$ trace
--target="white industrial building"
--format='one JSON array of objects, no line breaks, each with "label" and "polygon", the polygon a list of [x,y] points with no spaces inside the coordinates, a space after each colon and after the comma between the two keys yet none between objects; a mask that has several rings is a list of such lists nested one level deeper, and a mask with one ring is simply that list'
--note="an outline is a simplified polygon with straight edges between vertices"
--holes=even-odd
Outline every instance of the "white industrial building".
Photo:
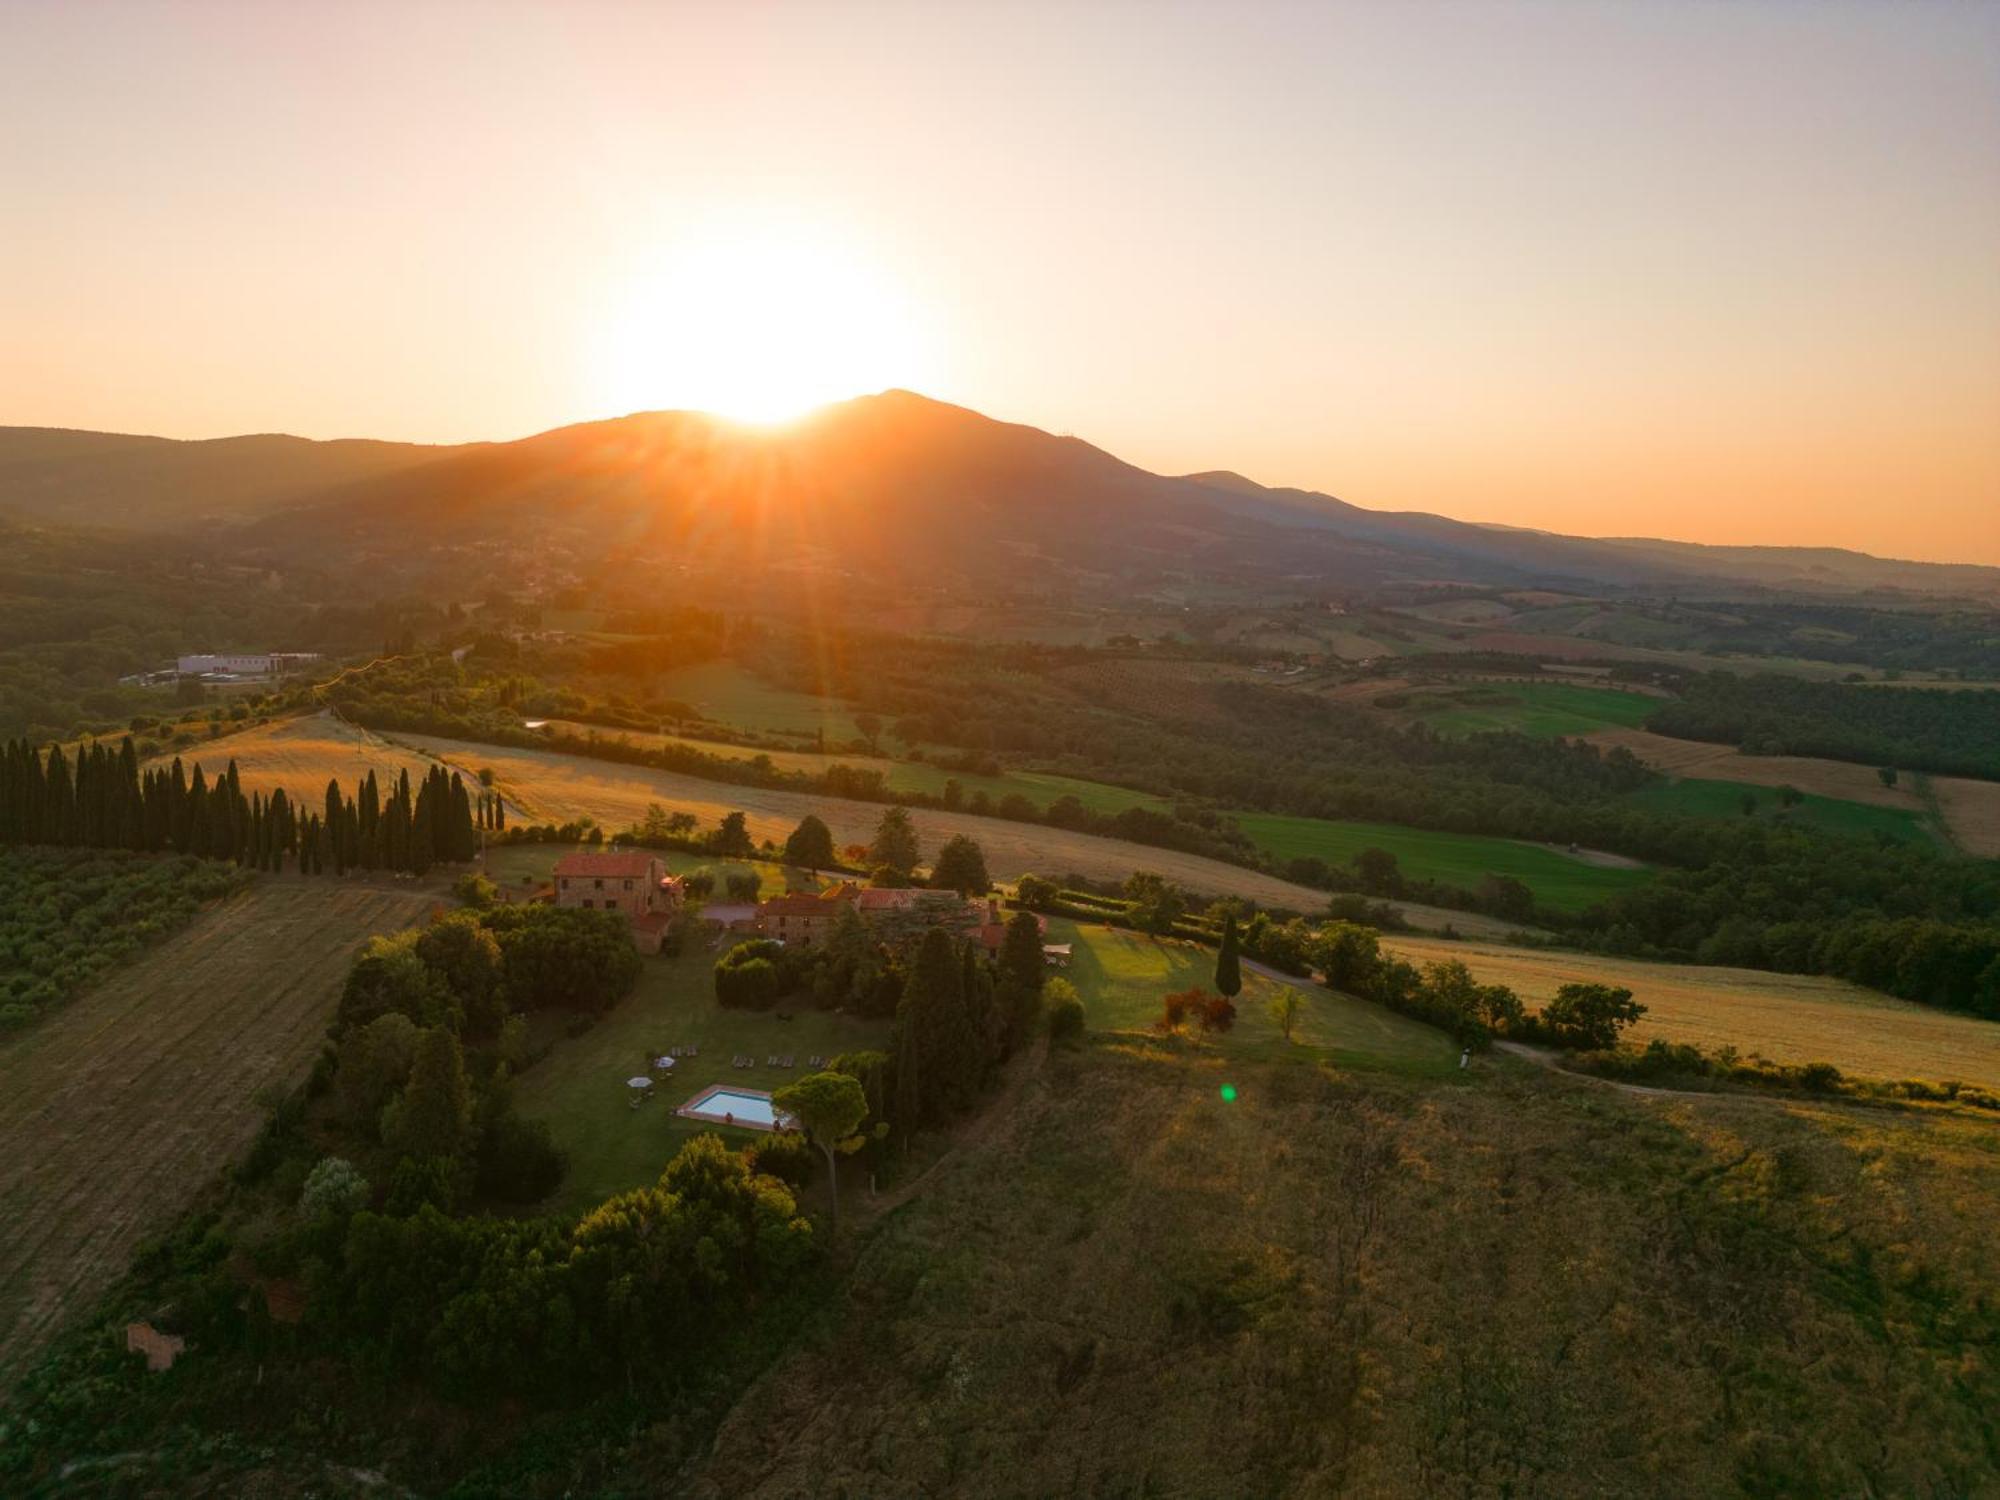
[{"label": "white industrial building", "polygon": [[318,653],[204,653],[179,656],[177,660],[177,672],[183,676],[201,676],[224,672],[233,676],[256,677],[279,675],[320,659]]}]

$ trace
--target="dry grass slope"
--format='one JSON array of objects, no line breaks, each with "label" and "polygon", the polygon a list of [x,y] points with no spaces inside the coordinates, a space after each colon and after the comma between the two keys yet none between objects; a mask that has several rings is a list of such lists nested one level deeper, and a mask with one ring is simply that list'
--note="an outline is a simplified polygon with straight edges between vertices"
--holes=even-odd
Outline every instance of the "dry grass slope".
[{"label": "dry grass slope", "polygon": [[[291,799],[302,799],[309,810],[320,807],[328,779],[336,779],[348,795],[372,770],[385,790],[398,774],[407,770],[414,783],[427,773],[435,760],[372,731],[323,712],[263,725],[177,752],[189,773],[198,763],[211,781],[225,772],[232,757],[236,761],[244,791],[266,794],[282,787]],[[173,754],[156,758],[151,765],[170,764]]]},{"label": "dry grass slope", "polygon": [[1610,957],[1391,935],[1383,946],[1417,963],[1454,958],[1464,961],[1479,980],[1509,984],[1533,1007],[1566,982],[1600,982],[1628,987],[1649,1012],[1630,1034],[1640,1042],[1656,1036],[1711,1047],[1728,1045],[1784,1063],[1830,1061],[1848,1073],[1880,1078],[1954,1079],[2000,1089],[2000,1024],[1909,1003],[1835,979],[1731,968],[1653,963]]},{"label": "dry grass slope", "polygon": [[1972,1494],[1991,1490],[1993,1275],[1984,1226],[2000,1209],[2000,1134],[1981,1122],[1726,1099],[1639,1101],[1551,1076],[1483,1066],[1461,1085],[1412,1090],[1285,1065],[1235,1065],[1236,1103],[1218,1099],[1219,1063],[1104,1044],[1051,1059],[1006,1126],[941,1166],[924,1194],[886,1218],[865,1243],[841,1300],[742,1399],[690,1473],[636,1451],[639,1486],[712,1500],[803,1496],[1243,1495]]},{"label": "dry grass slope", "polygon": [[0,1051],[0,1245],[0,1382],[20,1367],[63,1319],[117,1279],[141,1239],[187,1205],[245,1147],[261,1123],[260,1089],[296,1078],[316,1050],[354,950],[363,937],[409,924],[431,897],[412,892],[265,880],[229,901]]}]

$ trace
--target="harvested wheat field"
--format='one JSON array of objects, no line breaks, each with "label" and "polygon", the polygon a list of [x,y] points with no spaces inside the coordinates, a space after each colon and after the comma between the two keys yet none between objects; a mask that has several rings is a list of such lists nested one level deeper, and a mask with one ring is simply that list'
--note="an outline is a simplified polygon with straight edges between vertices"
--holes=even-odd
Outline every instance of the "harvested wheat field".
[{"label": "harvested wheat field", "polygon": [[[309,809],[320,806],[328,779],[335,779],[348,794],[373,770],[385,793],[398,774],[407,770],[413,782],[422,779],[435,760],[363,727],[324,711],[264,725],[177,752],[189,774],[198,763],[210,781],[224,773],[230,760],[235,759],[244,791],[267,794],[280,788]],[[148,765],[170,764],[173,754],[158,757]],[[510,804],[510,815],[520,811]]]},{"label": "harvested wheat field", "polygon": [[1618,745],[1628,749],[1643,762],[1673,776],[1732,781],[1762,786],[1792,785],[1802,792],[1918,813],[1925,811],[1923,801],[1906,785],[1884,787],[1874,767],[1828,759],[1792,756],[1750,756],[1731,746],[1675,738],[1636,728],[1615,728],[1590,734],[1588,740],[1607,750]]},{"label": "harvested wheat field", "polygon": [[1847,1072],[1870,1077],[1957,1080],[2000,1089],[2000,1024],[1910,1003],[1836,979],[1721,967],[1652,963],[1611,957],[1395,935],[1384,937],[1384,947],[1416,963],[1455,958],[1464,961],[1479,981],[1506,983],[1531,1007],[1545,1001],[1564,982],[1598,982],[1628,987],[1649,1012],[1628,1034],[1640,1042],[1655,1037],[1712,1048],[1726,1045],[1788,1064],[1828,1060]]},{"label": "harvested wheat field", "polygon": [[[1605,749],[1623,745],[1645,763],[1675,777],[1693,777],[1775,787],[1789,784],[1806,793],[1920,814],[1930,810],[1907,775],[1894,787],[1884,786],[1874,767],[1825,758],[1747,755],[1730,746],[1670,737],[1635,728],[1595,732],[1586,738]],[[2000,783],[1964,778],[1935,776],[1928,779],[1936,800],[1936,810],[1953,842],[1968,855],[2000,859]]]},{"label": "harvested wheat field", "polygon": [[[753,837],[782,842],[807,812],[828,823],[837,844],[869,841],[884,809],[881,804],[775,789],[712,782],[680,774],[566,754],[400,734],[398,741],[463,770],[489,766],[511,804],[520,804],[528,821],[559,823],[588,815],[614,831],[640,821],[651,804],[689,812],[710,828],[730,811],[744,811]],[[1075,872],[1097,879],[1123,879],[1135,870],[1154,870],[1200,895],[1238,894],[1271,906],[1311,912],[1325,907],[1326,893],[1223,862],[1145,845],[1030,824],[930,809],[910,810],[927,857],[953,834],[964,833],[979,841],[992,876],[1003,881],[1029,871],[1054,876]],[[1411,920],[1435,928],[1451,922],[1461,933],[1498,938],[1515,925],[1474,914],[1402,903]]]},{"label": "harvested wheat field", "polygon": [[264,880],[230,899],[42,1024],[0,1048],[0,1161],[0,1382],[23,1365],[66,1316],[87,1304],[123,1272],[138,1242],[187,1205],[252,1139],[265,1112],[257,1097],[266,1086],[294,1081],[318,1048],[353,953],[365,936],[407,925],[430,898],[418,892],[349,887],[331,882]]},{"label": "harvested wheat field", "polygon": [[1953,841],[1964,853],[1983,858],[2000,858],[2000,783],[1966,778],[1932,777],[1930,783],[1939,816],[1943,819]]}]

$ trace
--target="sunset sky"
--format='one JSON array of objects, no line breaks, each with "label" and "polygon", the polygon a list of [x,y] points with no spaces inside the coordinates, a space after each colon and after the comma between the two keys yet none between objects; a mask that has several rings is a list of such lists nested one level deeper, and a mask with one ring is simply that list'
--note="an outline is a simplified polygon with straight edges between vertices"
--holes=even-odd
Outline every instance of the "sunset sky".
[{"label": "sunset sky", "polygon": [[2000,4],[1663,3],[670,5],[0,3],[0,422],[197,436],[266,431],[441,441],[504,437],[645,407],[696,404],[760,416],[894,384],[1084,438],[1160,472],[1223,467],[1373,505],[1592,534],[1851,546],[1892,556],[2000,563]]}]

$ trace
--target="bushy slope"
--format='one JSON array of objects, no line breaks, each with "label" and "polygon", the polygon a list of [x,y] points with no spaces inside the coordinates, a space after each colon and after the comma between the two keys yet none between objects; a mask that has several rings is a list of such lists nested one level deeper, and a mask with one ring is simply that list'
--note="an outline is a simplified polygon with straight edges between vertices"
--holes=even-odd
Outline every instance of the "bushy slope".
[{"label": "bushy slope", "polygon": [[1502,1077],[1419,1093],[1282,1066],[1232,1072],[1239,1099],[1223,1104],[1215,1064],[1105,1048],[1054,1064],[1009,1135],[949,1169],[868,1244],[838,1315],[742,1400],[688,1493],[715,1496],[1247,1495],[1979,1493],[1993,1482],[1995,1279],[1977,1227],[2000,1211],[2000,1158],[1987,1125],[1730,1101],[1647,1102],[1559,1080]]}]

